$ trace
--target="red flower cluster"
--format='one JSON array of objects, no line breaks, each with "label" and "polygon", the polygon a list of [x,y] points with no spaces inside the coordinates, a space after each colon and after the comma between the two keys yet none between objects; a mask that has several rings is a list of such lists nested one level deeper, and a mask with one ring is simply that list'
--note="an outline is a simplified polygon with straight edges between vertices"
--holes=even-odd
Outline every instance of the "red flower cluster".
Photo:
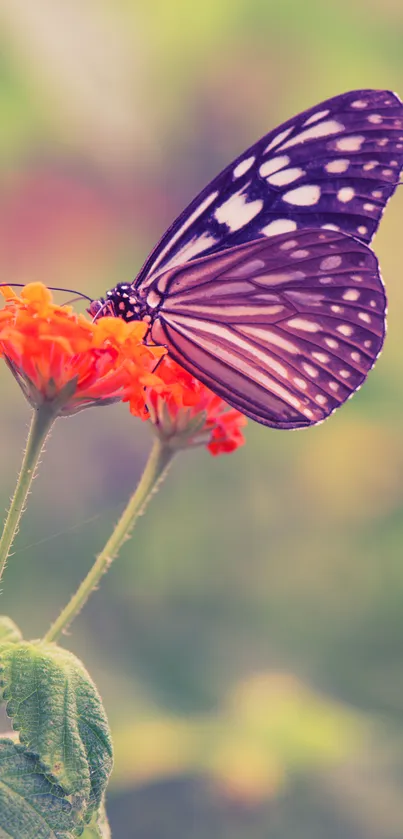
[{"label": "red flower cluster", "polygon": [[151,420],[160,436],[173,447],[178,448],[205,445],[212,455],[232,452],[245,442],[241,429],[246,425],[246,417],[236,410],[229,407],[224,401],[166,355],[159,364],[158,375],[164,384],[148,388],[146,398]]}]

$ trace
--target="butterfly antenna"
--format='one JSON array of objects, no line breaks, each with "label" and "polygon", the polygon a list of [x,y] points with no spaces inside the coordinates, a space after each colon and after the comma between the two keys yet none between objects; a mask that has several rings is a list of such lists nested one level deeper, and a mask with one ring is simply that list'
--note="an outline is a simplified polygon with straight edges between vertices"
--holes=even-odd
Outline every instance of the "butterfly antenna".
[{"label": "butterfly antenna", "polygon": [[[75,295],[74,299],[69,302],[73,302],[76,300],[83,299],[93,302],[93,299],[86,295],[73,289],[64,288],[60,287],[48,287],[47,288],[52,291],[67,293]],[[0,283],[0,287],[19,287],[23,288],[26,284],[22,283]]]},{"label": "butterfly antenna", "polygon": [[92,302],[91,298],[88,297],[80,294],[80,295],[74,297],[66,301],[63,305],[70,305],[82,299],[90,300]]}]

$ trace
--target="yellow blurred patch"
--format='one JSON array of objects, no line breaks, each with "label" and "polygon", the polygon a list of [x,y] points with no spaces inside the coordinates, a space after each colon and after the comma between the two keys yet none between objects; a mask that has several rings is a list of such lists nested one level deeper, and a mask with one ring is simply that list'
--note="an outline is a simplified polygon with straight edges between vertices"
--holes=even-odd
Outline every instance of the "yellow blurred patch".
[{"label": "yellow blurred patch", "polygon": [[121,788],[180,774],[202,775],[211,781],[222,793],[245,804],[251,804],[275,796],[283,786],[289,773],[306,769],[321,769],[340,764],[358,751],[366,738],[366,728],[359,717],[345,707],[317,694],[290,674],[258,673],[235,686],[222,710],[208,715],[196,715],[182,718],[165,715],[157,716],[122,725],[115,733],[116,767],[112,782]]},{"label": "yellow blurred patch", "polygon": [[300,448],[298,462],[296,466],[296,492],[303,495],[305,506],[314,510],[318,518],[324,512],[327,519],[342,517],[355,520],[364,517],[383,516],[397,507],[400,503],[403,460],[402,435],[399,430],[395,430],[362,418],[341,424],[329,422],[310,437],[310,443]]}]

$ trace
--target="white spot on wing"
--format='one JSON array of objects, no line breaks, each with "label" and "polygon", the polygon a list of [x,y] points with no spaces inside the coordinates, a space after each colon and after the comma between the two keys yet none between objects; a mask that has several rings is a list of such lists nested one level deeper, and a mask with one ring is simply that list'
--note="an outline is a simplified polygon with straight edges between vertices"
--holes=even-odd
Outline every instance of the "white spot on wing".
[{"label": "white spot on wing", "polygon": [[358,151],[361,147],[366,138],[362,135],[350,135],[352,136],[340,138],[336,143],[336,148],[341,151]]},{"label": "white spot on wing", "polygon": [[335,159],[329,162],[324,166],[328,173],[337,174],[345,172],[348,168],[350,164],[350,160],[340,158],[339,159]]},{"label": "white spot on wing", "polygon": [[280,273],[269,273],[265,275],[254,276],[253,281],[255,284],[267,286],[272,286],[281,284],[286,282],[290,282],[305,278],[305,273],[300,271],[294,271],[290,270]]},{"label": "white spot on wing", "polygon": [[338,200],[343,203],[347,203],[352,200],[355,194],[355,190],[351,187],[344,187],[339,190],[338,189],[337,196]]},{"label": "white spot on wing", "polygon": [[249,277],[258,271],[265,267],[265,261],[261,259],[252,259],[235,268],[229,269],[228,274],[231,278],[237,278]]},{"label": "white spot on wing", "polygon": [[314,205],[319,201],[321,192],[320,187],[316,185],[305,185],[307,186],[302,186],[288,192],[283,195],[283,201],[298,206],[310,206]]},{"label": "white spot on wing", "polygon": [[290,159],[287,155],[283,155],[268,160],[263,163],[262,164],[259,169],[259,173],[262,177],[266,177],[279,170],[289,165]]},{"label": "white spot on wing", "polygon": [[255,156],[251,156],[238,163],[233,172],[234,177],[237,178],[241,176],[247,172],[251,167],[255,160]]},{"label": "white spot on wing", "polygon": [[[184,222],[183,224],[169,240],[165,248],[161,251],[152,267],[152,275],[155,275],[157,267],[163,259],[165,255],[191,225],[213,202],[220,192],[214,191],[204,199]],[[163,268],[171,267],[178,264],[177,255]],[[204,234],[205,238],[214,240],[210,243],[214,245],[215,239]],[[198,253],[211,245],[206,245],[195,252]],[[189,247],[186,244],[184,248]],[[185,260],[181,259],[179,263]],[[201,239],[204,237],[199,237],[197,238]]]},{"label": "white spot on wing", "polygon": [[301,259],[305,258],[309,256],[309,251],[304,249],[300,249],[293,252],[292,252],[291,256],[292,258]]},{"label": "white spot on wing", "polygon": [[[213,202],[217,198],[218,190],[209,194],[190,215],[183,223],[182,225],[170,239],[166,246],[162,250],[155,261],[152,267],[152,273],[143,287],[151,281],[156,272],[156,269],[164,257],[166,253],[171,250],[173,244],[178,241],[182,235],[190,226]],[[209,244],[204,244],[200,249],[195,251],[195,255],[206,249],[215,243],[215,238],[204,233],[203,236],[198,237],[199,240],[210,240]],[[178,254],[164,266],[164,270],[185,261],[182,256],[178,261]],[[196,240],[192,239],[192,241],[185,245],[181,252],[191,245]]]},{"label": "white spot on wing", "polygon": [[320,363],[325,364],[329,362],[329,357],[327,354],[318,352],[312,352],[312,357]]},{"label": "white spot on wing", "polygon": [[368,107],[368,102],[365,100],[355,100],[351,103],[351,107],[358,109],[364,109]]},{"label": "white spot on wing", "polygon": [[347,337],[349,337],[353,334],[353,329],[350,325],[346,324],[342,324],[337,326],[337,331],[341,334]]},{"label": "white spot on wing", "polygon": [[343,295],[343,299],[349,301],[354,301],[358,300],[360,296],[360,292],[358,290],[354,289],[348,289]]},{"label": "white spot on wing", "polygon": [[168,264],[170,268],[181,264],[191,259],[214,245],[217,241],[215,237],[206,233],[205,233],[200,236],[196,236],[185,245],[181,249]]},{"label": "white spot on wing", "polygon": [[215,211],[214,215],[218,222],[226,225],[232,233],[233,232],[240,229],[250,222],[263,208],[263,201],[259,199],[251,202],[247,202],[246,197],[242,192],[237,192],[228,199],[219,207]]},{"label": "white spot on wing", "polygon": [[304,290],[287,290],[287,298],[291,300],[299,305],[304,306],[318,306],[323,301],[324,297],[323,293],[320,292],[318,293],[312,291]]},{"label": "white spot on wing", "polygon": [[304,170],[298,167],[293,168],[285,169],[284,170],[277,172],[268,177],[267,178],[267,182],[272,185],[277,186],[282,186],[292,182],[296,180],[305,174]]},{"label": "white spot on wing", "polygon": [[168,274],[164,272],[159,280],[157,285],[158,289],[163,294],[166,290],[169,278]]},{"label": "white spot on wing", "polygon": [[303,368],[307,374],[308,375],[312,378],[313,378],[317,377],[318,373],[318,372],[315,368],[308,364],[304,362],[303,361],[302,366]]},{"label": "white spot on wing", "polygon": [[308,118],[303,124],[306,125],[316,122],[321,119],[324,119],[330,112],[328,109],[327,110],[323,110],[315,113]]},{"label": "white spot on wing", "polygon": [[383,117],[379,114],[370,114],[367,118],[369,123],[376,124],[381,124],[383,120]]},{"label": "white spot on wing", "polygon": [[287,240],[280,245],[280,250],[285,250],[285,251],[297,246],[298,242],[295,240]]},{"label": "white spot on wing", "polygon": [[288,378],[288,372],[286,368],[274,359],[269,356],[266,356],[266,364],[278,374],[284,378]]},{"label": "white spot on wing", "polygon": [[155,308],[161,302],[161,298],[160,296],[155,290],[151,289],[147,296],[147,305],[151,307],[151,308]]},{"label": "white spot on wing", "polygon": [[328,120],[326,121],[317,123],[317,124],[301,132],[296,136],[286,142],[281,144],[280,148],[282,149],[297,145],[306,141],[307,140],[318,139],[332,135],[344,130],[344,126],[335,120]]},{"label": "white spot on wing", "polygon": [[283,141],[293,130],[294,126],[291,126],[278,134],[273,138],[265,149],[264,154],[269,151]]},{"label": "white spot on wing", "polygon": [[262,227],[261,233],[269,237],[271,236],[293,231],[297,229],[297,223],[290,219],[276,219],[268,224],[263,229]]},{"label": "white spot on wing", "polygon": [[341,265],[342,259],[339,255],[332,256],[326,257],[320,262],[320,270],[324,271],[328,271],[337,268]]},{"label": "white spot on wing", "polygon": [[292,328],[298,329],[303,331],[315,333],[321,330],[321,326],[314,322],[306,320],[302,318],[295,318],[288,321],[288,325]]}]

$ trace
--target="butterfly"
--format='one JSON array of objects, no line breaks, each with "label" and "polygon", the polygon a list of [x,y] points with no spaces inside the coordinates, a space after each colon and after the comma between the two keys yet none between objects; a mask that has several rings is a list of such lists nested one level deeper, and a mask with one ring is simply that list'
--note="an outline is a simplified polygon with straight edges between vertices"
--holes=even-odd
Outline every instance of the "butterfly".
[{"label": "butterfly", "polygon": [[127,320],[142,319],[149,325],[147,340],[167,346],[170,357],[230,404],[256,421],[275,428],[292,429],[310,426],[322,421],[359,388],[381,351],[385,333],[386,297],[376,257],[367,246],[376,231],[386,204],[398,185],[403,163],[403,105],[399,98],[389,91],[363,90],[341,94],[307,110],[265,135],[219,174],[189,205],[161,238],[134,281],[117,285],[88,308],[95,318],[109,313]]}]

